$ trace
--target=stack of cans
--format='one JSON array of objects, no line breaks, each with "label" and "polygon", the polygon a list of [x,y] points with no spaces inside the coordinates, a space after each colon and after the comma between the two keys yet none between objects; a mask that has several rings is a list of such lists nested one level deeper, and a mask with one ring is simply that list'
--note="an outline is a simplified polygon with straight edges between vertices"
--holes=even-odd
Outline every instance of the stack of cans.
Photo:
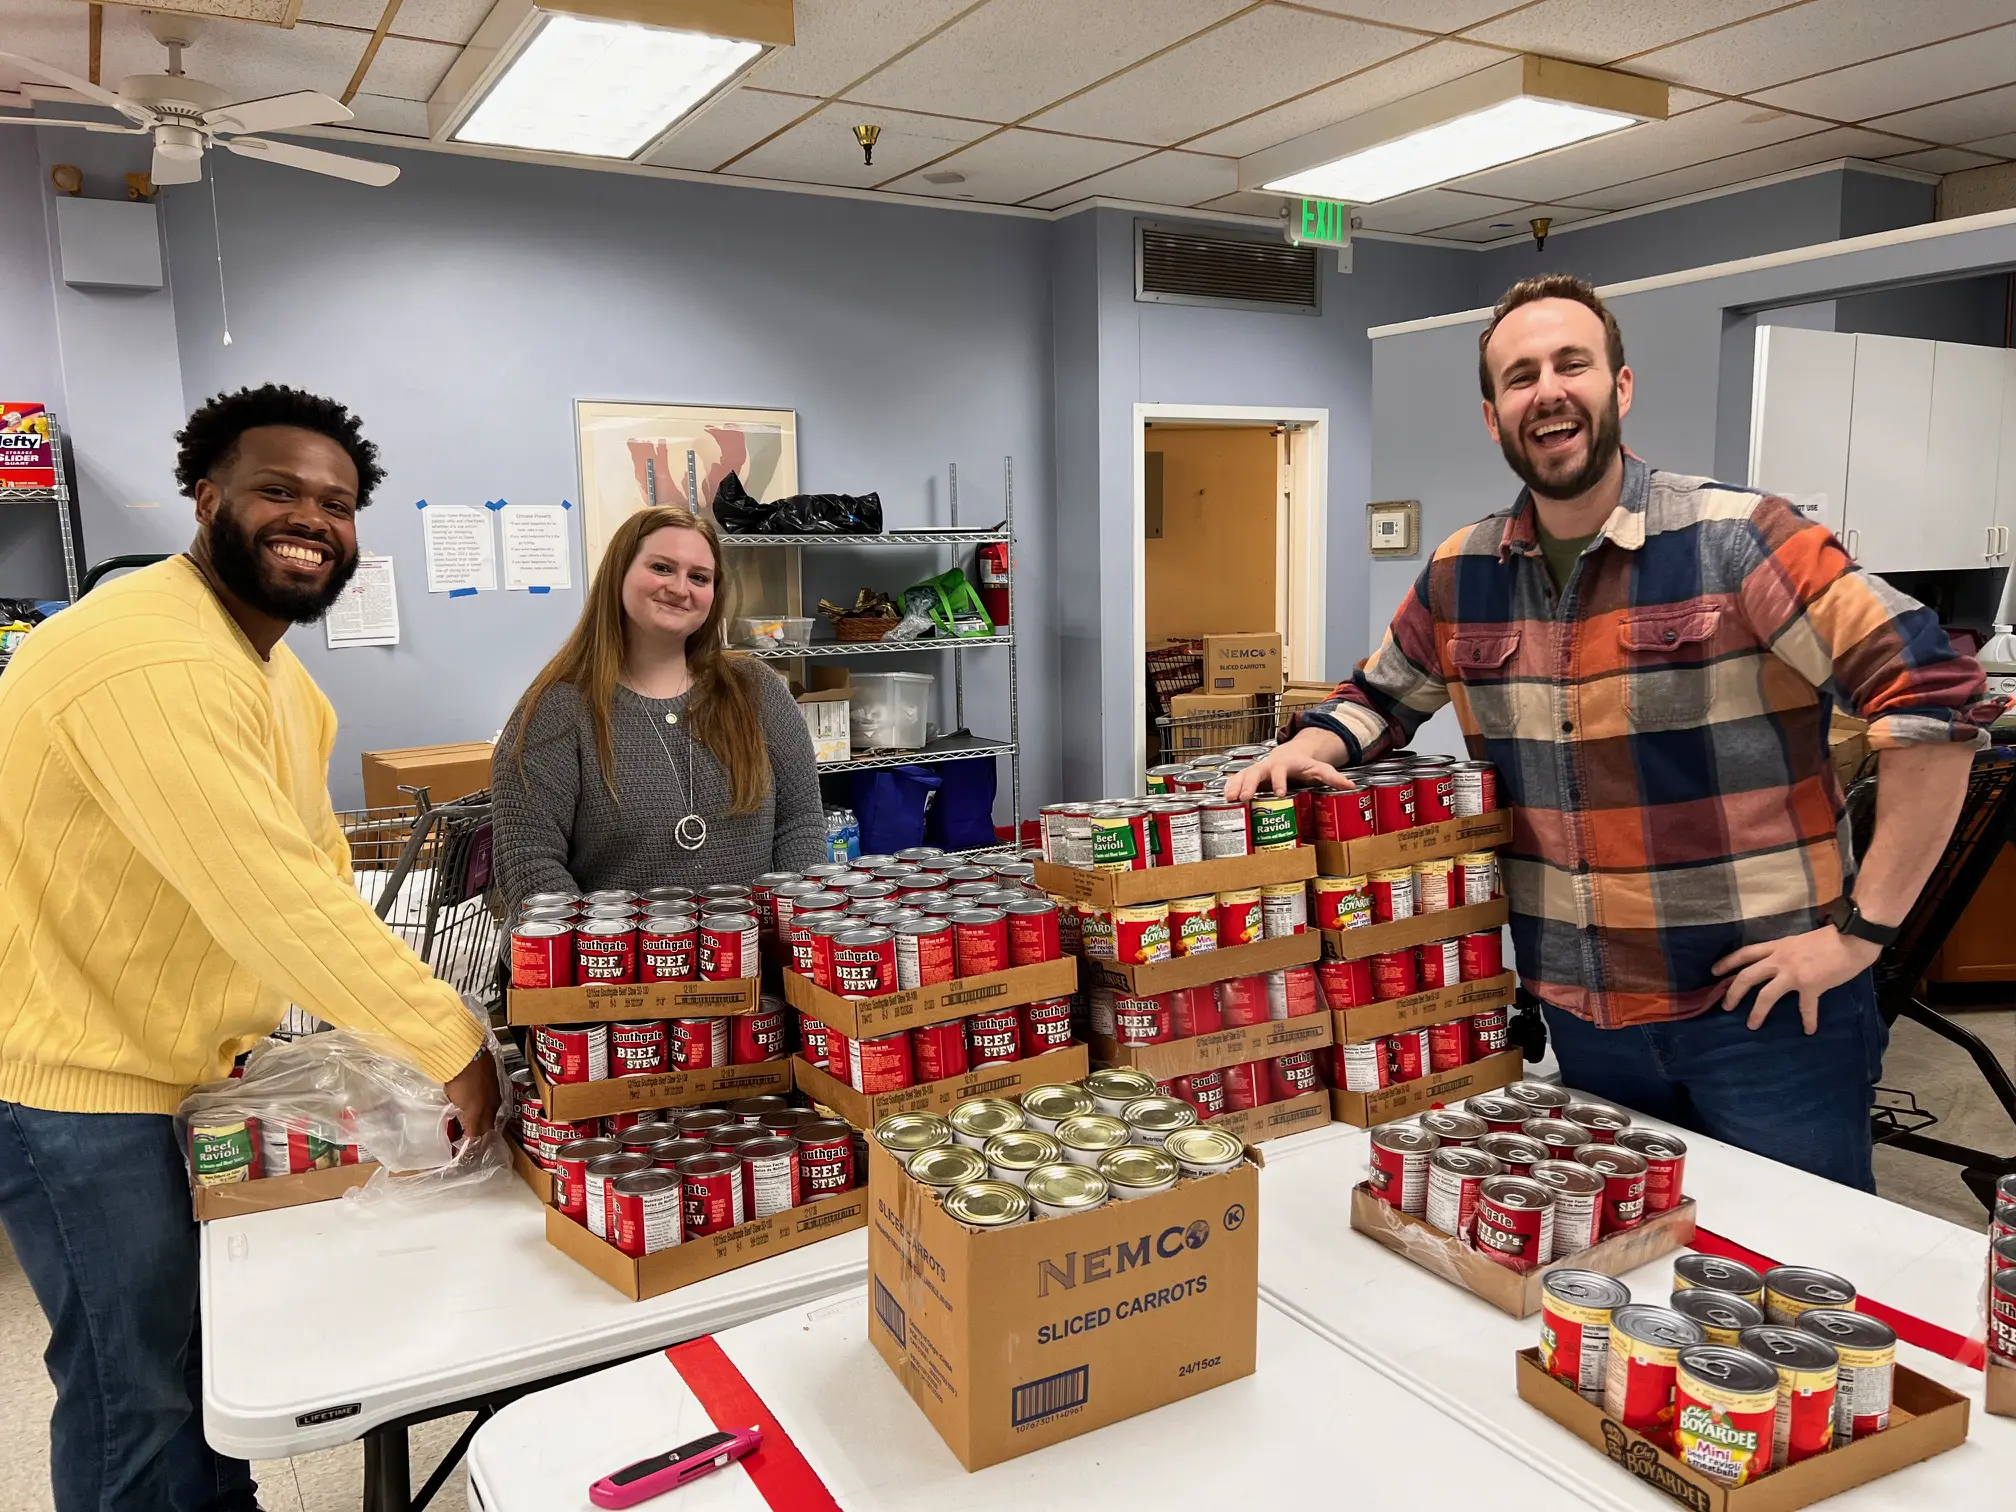
[{"label": "stack of cans", "polygon": [[2016,1173],[1998,1179],[1990,1225],[1990,1279],[1987,1298],[1987,1346],[1992,1366],[2016,1368]]}]

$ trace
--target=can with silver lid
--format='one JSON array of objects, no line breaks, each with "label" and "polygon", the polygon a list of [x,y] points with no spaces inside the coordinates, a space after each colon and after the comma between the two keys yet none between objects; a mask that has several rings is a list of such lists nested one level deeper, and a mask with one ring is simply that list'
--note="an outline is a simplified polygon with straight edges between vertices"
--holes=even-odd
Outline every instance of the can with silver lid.
[{"label": "can with silver lid", "polygon": [[1612,1314],[1603,1402],[1606,1415],[1664,1448],[1671,1448],[1674,1392],[1680,1350],[1705,1342],[1699,1325],[1666,1307],[1634,1304],[1617,1308]]},{"label": "can with silver lid", "polygon": [[1534,1167],[1548,1159],[1545,1146],[1519,1133],[1507,1132],[1488,1132],[1476,1140],[1471,1147],[1498,1159],[1506,1174],[1530,1175]]},{"label": "can with silver lid", "polygon": [[1117,1119],[1128,1103],[1140,1097],[1154,1095],[1159,1091],[1154,1079],[1139,1071],[1129,1068],[1115,1067],[1092,1071],[1081,1084],[1092,1097],[1098,1112]]},{"label": "can with silver lid", "polygon": [[1106,1153],[1130,1145],[1131,1136],[1126,1124],[1116,1117],[1096,1113],[1068,1118],[1059,1123],[1054,1134],[1064,1151],[1065,1159],[1071,1163],[1096,1168],[1099,1158]]},{"label": "can with silver lid", "polygon": [[1744,1487],[1776,1467],[1772,1459],[1774,1428],[1779,1382],[1773,1365],[1739,1348],[1710,1343],[1682,1348],[1677,1359],[1673,1429],[1675,1456],[1692,1470],[1725,1487]]},{"label": "can with silver lid", "polygon": [[[1833,1420],[1833,1441],[1836,1448],[1878,1432],[1889,1426],[1897,1339],[1894,1329],[1879,1319],[1848,1308],[1828,1307],[1810,1309],[1798,1315],[1794,1328],[1833,1345],[1840,1365]],[[1771,1279],[1775,1272],[1767,1273],[1767,1301],[1776,1294]]]},{"label": "can with silver lid", "polygon": [[1497,1158],[1461,1144],[1445,1144],[1430,1155],[1424,1215],[1428,1224],[1468,1245],[1474,1232],[1478,1194],[1485,1180],[1505,1173]]},{"label": "can with silver lid", "polygon": [[1760,1273],[1741,1262],[1696,1251],[1686,1251],[1675,1257],[1673,1268],[1674,1288],[1702,1287],[1735,1295],[1762,1308],[1764,1301],[1764,1283]]},{"label": "can with silver lid", "polygon": [[1177,1162],[1180,1174],[1185,1177],[1204,1177],[1220,1174],[1237,1166],[1245,1156],[1243,1142],[1228,1131],[1203,1124],[1178,1129],[1168,1134],[1163,1147]]},{"label": "can with silver lid", "polygon": [[1053,1135],[1024,1129],[995,1135],[988,1139],[982,1153],[992,1178],[1017,1187],[1023,1186],[1029,1173],[1043,1166],[1063,1162],[1064,1155],[1062,1147]]},{"label": "can with silver lid", "polygon": [[1502,1089],[1502,1095],[1514,1098],[1534,1110],[1534,1116],[1558,1116],[1558,1110],[1564,1109],[1576,1100],[1570,1092],[1554,1084],[1527,1080],[1512,1083]]},{"label": "can with silver lid", "polygon": [[1605,1184],[1604,1175],[1574,1161],[1544,1159],[1533,1164],[1529,1175],[1555,1193],[1555,1217],[1552,1240],[1546,1259],[1550,1261],[1577,1255],[1600,1240]]},{"label": "can with silver lid", "polygon": [[948,1216],[970,1229],[987,1231],[1029,1222],[1032,1212],[1031,1202],[1023,1190],[1003,1181],[983,1179],[970,1182],[950,1192],[943,1201],[943,1207]]},{"label": "can with silver lid", "polygon": [[1671,1294],[1670,1303],[1673,1310],[1699,1324],[1708,1343],[1736,1347],[1740,1345],[1743,1331],[1763,1325],[1765,1320],[1761,1309],[1741,1297],[1704,1288],[1678,1288]]},{"label": "can with silver lid", "polygon": [[1559,1268],[1547,1272],[1542,1285],[1542,1321],[1540,1333],[1540,1365],[1550,1374],[1572,1386],[1589,1401],[1601,1398],[1607,1366],[1611,1320],[1615,1311],[1630,1304],[1630,1291],[1623,1283],[1608,1275],[1583,1269]]},{"label": "can with silver lid", "polygon": [[1801,1315],[1813,1309],[1854,1309],[1858,1293],[1853,1285],[1840,1276],[1809,1266],[1774,1266],[1763,1276],[1764,1294],[1762,1305],[1768,1321],[1779,1326],[1794,1326]]},{"label": "can with silver lid", "polygon": [[1040,1132],[1054,1134],[1058,1125],[1066,1119],[1093,1113],[1097,1108],[1090,1093],[1076,1083],[1051,1083],[1031,1088],[1021,1094],[1018,1100],[1027,1126]]},{"label": "can with silver lid", "polygon": [[1107,1180],[1094,1168],[1068,1163],[1044,1165],[1029,1173],[1023,1186],[1030,1200],[1034,1217],[1057,1218],[1095,1210],[1106,1203],[1110,1190]]},{"label": "can with silver lid", "polygon": [[1016,1103],[1000,1098],[976,1098],[957,1104],[945,1118],[955,1143],[977,1150],[983,1150],[988,1140],[998,1134],[1019,1131],[1026,1125],[1023,1113]]},{"label": "can with silver lid", "polygon": [[1421,1126],[1438,1137],[1444,1145],[1469,1145],[1489,1131],[1485,1122],[1475,1115],[1456,1109],[1441,1108],[1424,1111],[1419,1118]]},{"label": "can with silver lid", "polygon": [[941,1202],[953,1189],[988,1178],[988,1164],[980,1153],[961,1145],[947,1145],[918,1151],[912,1156],[907,1167],[910,1176],[931,1191],[933,1197]]},{"label": "can with silver lid", "polygon": [[1766,1325],[1744,1329],[1739,1346],[1772,1364],[1778,1376],[1778,1395],[1774,1417],[1773,1464],[1779,1469],[1832,1449],[1834,1404],[1838,1389],[1839,1355],[1831,1344],[1799,1330]]},{"label": "can with silver lid", "polygon": [[1164,1150],[1146,1148],[1138,1145],[1110,1150],[1099,1157],[1095,1170],[1108,1181],[1113,1198],[1127,1200],[1156,1195],[1175,1186],[1179,1171],[1177,1159]]},{"label": "can with silver lid", "polygon": [[1155,1095],[1136,1099],[1123,1107],[1121,1118],[1128,1128],[1134,1144],[1158,1149],[1163,1148],[1166,1137],[1180,1129],[1195,1126],[1199,1121],[1195,1109],[1188,1103],[1178,1098]]},{"label": "can with silver lid", "polygon": [[1474,1247],[1488,1258],[1512,1270],[1523,1271],[1538,1267],[1553,1249],[1554,1195],[1551,1188],[1534,1179],[1500,1175],[1485,1178],[1479,1186],[1476,1201]]},{"label": "can with silver lid", "polygon": [[1462,1104],[1463,1110],[1482,1118],[1491,1132],[1520,1132],[1525,1122],[1535,1116],[1532,1108],[1525,1103],[1508,1096],[1501,1091],[1481,1094],[1469,1098]]},{"label": "can with silver lid", "polygon": [[1439,1137],[1416,1123],[1396,1123],[1377,1127],[1371,1131],[1368,1185],[1373,1194],[1402,1212],[1417,1217],[1424,1216],[1431,1155],[1440,1145]]},{"label": "can with silver lid", "polygon": [[1628,1112],[1607,1104],[1591,1102],[1575,1102],[1561,1112],[1562,1118],[1588,1131],[1593,1141],[1599,1143],[1615,1143],[1618,1134],[1631,1126],[1632,1118]]},{"label": "can with silver lid", "polygon": [[945,1119],[931,1113],[914,1112],[891,1115],[879,1121],[873,1131],[875,1139],[900,1161],[906,1161],[920,1151],[952,1144],[952,1130]]}]

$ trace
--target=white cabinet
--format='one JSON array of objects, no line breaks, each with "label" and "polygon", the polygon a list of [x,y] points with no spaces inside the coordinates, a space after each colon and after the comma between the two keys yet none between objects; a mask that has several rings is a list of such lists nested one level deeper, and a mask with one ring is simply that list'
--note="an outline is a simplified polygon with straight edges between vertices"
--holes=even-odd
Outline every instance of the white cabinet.
[{"label": "white cabinet", "polygon": [[1748,484],[1784,497],[1839,535],[1843,527],[1855,367],[1855,335],[1806,328],[1761,326],[1757,329]]},{"label": "white cabinet", "polygon": [[1859,564],[1877,571],[1902,571],[1934,565],[1914,543],[1926,528],[1925,480],[1931,417],[1935,343],[1904,338],[1859,334],[1855,339],[1854,399],[1850,433],[1844,542]]},{"label": "white cabinet", "polygon": [[2004,349],[2002,353],[2004,364],[2003,402],[2000,426],[1996,508],[1991,549],[1994,565],[2010,563],[2012,527],[2016,527],[2016,349]]},{"label": "white cabinet", "polygon": [[1934,344],[1934,366],[1922,497],[1909,547],[1901,547],[1889,570],[1990,565],[1996,544],[1997,498],[2008,352],[1998,348],[1942,342]]}]

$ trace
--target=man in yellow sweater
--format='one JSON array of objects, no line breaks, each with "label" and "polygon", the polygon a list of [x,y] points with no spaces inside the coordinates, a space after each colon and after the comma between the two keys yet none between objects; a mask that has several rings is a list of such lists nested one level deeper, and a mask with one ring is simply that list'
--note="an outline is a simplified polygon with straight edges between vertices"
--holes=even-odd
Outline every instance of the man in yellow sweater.
[{"label": "man in yellow sweater", "polygon": [[487,1130],[498,1106],[497,1076],[472,1015],[360,898],[325,786],[335,715],[282,637],[288,626],[318,620],[356,568],[356,516],[384,475],[355,418],[335,402],[272,385],[212,399],[179,435],[178,483],[195,502],[198,532],[188,553],[110,583],[34,631],[0,682],[0,1217],[53,1330],[45,1361],[57,1388],[51,1458],[57,1512],[165,1512],[257,1508],[248,1465],[213,1454],[202,1433],[196,1233],[171,1113],[193,1085],[227,1075],[236,1056],[274,1028],[290,999],[331,1023],[385,1036],[445,1087],[467,1131]]}]

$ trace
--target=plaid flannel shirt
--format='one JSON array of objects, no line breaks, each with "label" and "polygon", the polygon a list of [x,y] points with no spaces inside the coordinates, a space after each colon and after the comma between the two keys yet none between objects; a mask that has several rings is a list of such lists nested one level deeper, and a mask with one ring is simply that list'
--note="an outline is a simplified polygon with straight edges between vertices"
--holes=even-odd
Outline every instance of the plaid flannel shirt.
[{"label": "plaid flannel shirt", "polygon": [[1531,496],[1445,540],[1417,579],[1381,646],[1326,703],[1296,717],[1289,729],[1318,725],[1344,738],[1353,764],[1402,745],[1435,710],[1452,701],[1473,755],[1496,764],[1501,802],[1514,812],[1514,837],[1502,856],[1517,965],[1527,989],[1604,1028],[1688,1017],[1715,1005],[1724,990],[1712,964],[1735,948],[1816,928],[1844,887],[1843,797],[1826,748],[1832,708],[1841,705],[1867,720],[1873,750],[1934,742],[1985,743],[1982,670],[1953,648],[1932,612],[1855,567],[1831,533],[1774,496],[1654,470],[1627,454],[1621,500],[1557,597],[1536,537]]}]

